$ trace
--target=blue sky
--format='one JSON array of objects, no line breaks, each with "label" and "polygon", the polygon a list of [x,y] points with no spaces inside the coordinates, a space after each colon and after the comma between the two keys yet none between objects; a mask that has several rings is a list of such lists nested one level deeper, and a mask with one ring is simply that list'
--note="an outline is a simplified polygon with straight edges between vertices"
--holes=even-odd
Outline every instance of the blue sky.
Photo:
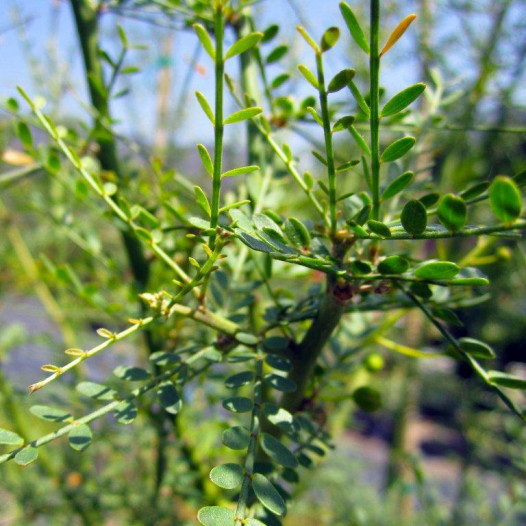
[{"label": "blue sky", "polygon": [[[8,14],[0,28],[0,99],[16,94],[15,85],[22,85],[32,96],[48,92],[61,81],[69,81],[72,88],[67,96],[60,98],[59,117],[71,114],[86,114],[81,103],[87,99],[77,42],[75,38],[69,2],[57,0],[2,0],[6,5]],[[122,121],[119,127],[121,132],[137,134],[146,140],[155,132],[155,92],[160,62],[159,37],[165,31],[161,28],[112,15],[105,15],[102,26],[103,44],[115,55],[114,43],[117,23],[121,23],[135,42],[150,45],[149,51],[140,51],[127,62],[131,66],[136,58],[145,68],[133,79],[131,95],[114,104],[113,115]],[[268,0],[262,3],[255,20],[263,27],[275,21],[285,27],[275,42],[292,44],[294,58],[312,67],[313,59],[307,47],[293,29],[299,23],[305,24],[317,40],[325,28],[336,24],[343,28],[337,0]],[[406,42],[400,44],[390,60],[401,59],[403,67],[394,67],[386,60],[385,68],[389,76],[389,91],[396,91],[417,80],[415,73],[415,56],[411,54],[410,46],[415,35],[408,34]],[[176,139],[180,143],[194,142],[210,136],[211,130],[191,96],[185,104],[186,114],[193,117],[184,121],[185,126]],[[196,43],[195,36],[189,32],[179,32],[175,38],[173,54],[171,58],[173,70],[177,72],[185,71],[191,59]],[[345,67],[353,67],[352,57],[345,53],[350,49],[348,33],[342,30],[342,39],[335,50],[326,55],[327,77]],[[203,52],[199,60],[199,73],[194,75],[191,90],[199,89],[212,100],[211,66]],[[172,95],[175,102],[179,98],[183,74],[176,73]],[[311,93],[310,86],[304,85],[297,94],[300,98]],[[37,75],[32,74],[28,60],[31,56],[35,58]],[[9,29],[21,19],[24,23],[23,29]],[[280,65],[271,69],[271,76],[280,73]],[[294,10],[293,5],[302,7]]]}]

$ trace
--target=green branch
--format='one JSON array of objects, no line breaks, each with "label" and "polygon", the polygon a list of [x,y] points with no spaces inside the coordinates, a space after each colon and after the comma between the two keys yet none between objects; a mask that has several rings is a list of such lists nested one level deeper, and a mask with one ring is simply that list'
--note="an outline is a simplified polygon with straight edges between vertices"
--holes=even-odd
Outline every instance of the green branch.
[{"label": "green branch", "polygon": [[380,149],[379,130],[380,126],[379,107],[380,60],[379,49],[379,34],[380,4],[380,0],[371,0],[370,23],[371,23],[370,34],[370,121],[371,147],[371,171],[373,202],[372,218],[379,221],[380,215]]},{"label": "green branch", "polygon": [[[224,16],[222,4],[218,3],[215,12],[215,75],[215,104],[214,127],[214,149],[213,182],[213,188],[211,208],[210,227],[215,230],[218,224],[221,186],[223,146],[223,134],[224,130],[223,117],[224,69],[223,47],[224,29]],[[210,235],[210,244],[214,248],[216,233]]]},{"label": "green branch", "polygon": [[251,478],[254,472],[254,466],[256,459],[256,455],[260,430],[261,406],[263,399],[263,387],[262,383],[263,367],[263,360],[259,356],[256,360],[256,371],[253,391],[254,393],[252,414],[251,412],[250,438],[244,465],[244,475],[239,497],[235,513],[235,526],[243,526],[249,501],[249,493],[251,486]]},{"label": "green branch", "polygon": [[334,155],[331,126],[329,117],[328,98],[324,75],[322,53],[321,51],[316,54],[317,75],[318,79],[319,98],[321,109],[324,135],[327,166],[327,171],[329,187],[329,199],[330,225],[331,235],[335,236],[337,225],[336,202],[336,173],[334,161]]},{"label": "green branch", "polygon": [[[207,349],[203,349],[193,355],[183,363],[159,375],[140,387],[133,390],[130,395],[122,399],[117,399],[86,415],[55,431],[30,442],[6,454],[0,456],[0,464],[1,464],[14,458],[18,452],[28,447],[38,448],[66,435],[71,431],[80,425],[89,423],[115,410],[121,403],[135,400],[158,385],[162,382],[171,378],[202,357],[205,353]],[[188,376],[188,380],[201,373],[203,369],[200,369]],[[207,364],[207,368],[212,364]]]}]

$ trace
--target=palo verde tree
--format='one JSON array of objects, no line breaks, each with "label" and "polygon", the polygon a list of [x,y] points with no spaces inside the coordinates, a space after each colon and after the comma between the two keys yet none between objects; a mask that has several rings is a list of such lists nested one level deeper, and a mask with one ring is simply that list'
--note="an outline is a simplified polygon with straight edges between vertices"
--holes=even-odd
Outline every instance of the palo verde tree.
[{"label": "palo verde tree", "polygon": [[[381,28],[381,1],[370,0],[370,22],[359,21],[350,3],[340,3],[341,27],[352,36],[352,51],[368,64],[367,75],[349,67],[328,76],[326,58],[338,43],[341,29],[332,26],[316,37],[302,27],[297,28],[309,49],[310,61],[296,68],[312,93],[297,106],[279,92],[292,81],[288,72],[269,78],[268,65],[279,63],[288,52],[287,45],[273,45],[278,27],[260,28],[251,14],[251,0],[116,2],[70,0],[83,59],[93,121],[82,133],[51,118],[42,99],[19,89],[21,97],[6,101],[15,118],[18,137],[32,165],[2,177],[12,183],[40,170],[63,187],[119,236],[119,255],[111,258],[72,229],[70,236],[119,286],[121,306],[116,312],[104,297],[104,283],[93,289],[99,270],[83,280],[73,267],[45,258],[43,266],[36,266],[12,222],[8,236],[26,271],[40,284],[37,292],[53,315],[58,306],[44,283],[59,279],[81,299],[107,315],[114,328],[98,328],[99,344],[86,348],[62,312],[54,317],[63,329],[69,361],[41,366],[47,376],[31,385],[32,401],[72,375],[83,404],[74,399],[71,408],[35,403],[27,416],[10,404],[11,428],[0,429],[0,444],[12,448],[0,456],[0,462],[28,465],[40,457],[48,475],[56,475],[56,462],[48,458],[46,445],[63,437],[75,451],[84,452],[97,438],[97,424],[110,414],[118,424],[131,424],[141,412],[155,433],[154,461],[148,521],[154,524],[165,484],[185,484],[171,472],[176,459],[183,459],[200,501],[197,520],[205,526],[280,525],[297,482],[317,469],[312,458],[333,449],[334,413],[351,411],[348,401],[369,412],[381,406],[381,390],[375,384],[376,359],[363,360],[369,346],[377,344],[419,360],[445,356],[463,363],[518,419],[523,419],[519,391],[526,389],[526,379],[487,367],[496,356],[490,346],[474,336],[457,339],[448,326],[457,322],[455,309],[475,304],[489,279],[471,262],[495,249],[495,240],[520,238],[526,226],[520,189],[526,182],[525,173],[500,175],[442,193],[434,189],[426,162],[426,133],[436,115],[411,110],[426,98],[436,111],[440,106],[440,91],[419,81],[383,101],[381,66],[417,17],[409,14],[385,35]],[[101,48],[98,35],[100,15],[107,9],[141,8],[146,4],[193,29],[214,72],[214,98],[210,100],[199,90],[194,94],[214,134],[213,148],[198,143],[196,152],[209,181],[200,185],[198,174],[185,175],[155,159],[151,164],[155,183],[137,184],[122,158],[111,110],[121,76],[135,72],[126,60],[133,46],[121,28],[118,57]],[[141,335],[146,355],[136,355],[137,365],[118,364],[108,382],[89,381],[90,359]],[[438,336],[433,350],[423,350],[386,336],[405,315],[417,313]],[[283,129],[306,122],[315,135],[314,166],[310,173],[283,138]],[[225,132],[247,133],[246,163],[231,166],[225,155]],[[73,508],[86,525],[99,520],[83,499],[73,500]],[[27,423],[33,416],[53,424],[55,429],[35,438]],[[464,239],[477,239],[476,246],[463,244],[454,261],[444,257],[444,247]],[[349,319],[360,315],[365,327],[358,335],[349,328]],[[43,130],[50,143],[35,144],[31,129]],[[9,206],[0,202],[3,218],[9,218]],[[28,117],[21,112],[25,104],[32,110]]]}]

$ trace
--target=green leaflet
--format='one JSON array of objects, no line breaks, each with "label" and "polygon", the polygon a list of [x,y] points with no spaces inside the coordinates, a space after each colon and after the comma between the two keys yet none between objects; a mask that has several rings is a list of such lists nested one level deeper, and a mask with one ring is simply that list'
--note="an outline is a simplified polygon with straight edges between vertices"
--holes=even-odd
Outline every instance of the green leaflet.
[{"label": "green leaflet", "polygon": [[248,447],[250,439],[250,432],[246,427],[242,426],[235,426],[225,430],[222,435],[222,441],[225,446],[231,449],[236,450],[240,450],[245,449]]},{"label": "green leaflet", "polygon": [[213,125],[215,124],[215,119],[213,111],[210,105],[203,94],[201,92],[197,91],[196,90],[195,94],[198,101],[201,107],[205,114]]},{"label": "green leaflet", "polygon": [[381,222],[374,220],[368,220],[367,225],[370,231],[382,237],[387,238],[391,237],[391,232],[388,226]]},{"label": "green leaflet", "polygon": [[455,232],[459,230],[465,225],[467,217],[467,208],[466,204],[462,198],[453,194],[445,194],[439,202],[437,213],[439,220],[446,228],[452,232]]},{"label": "green leaflet", "polygon": [[379,263],[378,267],[378,271],[382,274],[401,274],[407,271],[409,267],[409,263],[406,258],[396,255],[387,257]]},{"label": "green leaflet", "polygon": [[194,24],[193,26],[195,33],[196,31],[197,36],[203,47],[212,60],[215,60],[215,51],[214,44],[206,29],[200,24]]},{"label": "green leaflet", "polygon": [[226,118],[224,122],[225,125],[237,123],[250,119],[262,113],[262,108],[258,107],[248,107],[250,108],[245,108],[235,112]]},{"label": "green leaflet", "polygon": [[460,268],[455,263],[446,261],[430,261],[423,264],[414,271],[414,275],[419,279],[428,280],[448,280],[453,278],[460,272]]},{"label": "green leaflet", "polygon": [[277,439],[268,433],[262,433],[260,436],[260,445],[267,455],[275,462],[285,467],[294,468],[298,465],[298,463],[293,453]]},{"label": "green leaflet", "polygon": [[368,55],[370,51],[368,40],[365,35],[363,30],[360,25],[350,6],[345,2],[340,2],[340,10],[351,35],[357,45]]},{"label": "green leaflet", "polygon": [[487,344],[479,340],[469,337],[459,338],[459,344],[462,349],[469,354],[477,358],[482,359],[491,359],[495,358],[495,353],[491,347]]},{"label": "green leaflet", "polygon": [[218,486],[225,489],[234,489],[240,486],[243,480],[244,474],[243,468],[239,464],[231,463],[227,463],[213,468],[210,473],[210,479]]},{"label": "green leaflet", "polygon": [[220,506],[209,506],[200,509],[197,517],[200,523],[204,526],[234,526],[234,511]]},{"label": "green leaflet", "polygon": [[416,235],[423,233],[425,231],[427,224],[427,214],[424,206],[420,201],[414,200],[410,200],[403,208],[401,216],[401,222],[403,227],[409,234]]},{"label": "green leaflet", "polygon": [[257,45],[263,36],[263,33],[253,32],[243,37],[237,41],[230,47],[225,55],[224,59],[225,61],[235,56],[245,52]]},{"label": "green leaflet", "polygon": [[211,207],[207,197],[204,191],[200,187],[196,185],[194,187],[194,191],[196,202],[199,206],[205,213],[209,217],[211,217]]},{"label": "green leaflet", "polygon": [[32,446],[27,446],[21,450],[15,455],[14,459],[15,463],[22,466],[26,466],[34,461],[38,458],[38,449]]},{"label": "green leaflet", "polygon": [[87,424],[82,424],[74,427],[68,434],[68,441],[71,448],[77,451],[82,452],[91,444],[93,436],[92,432],[90,428]]},{"label": "green leaflet", "polygon": [[380,160],[385,163],[394,161],[404,156],[408,151],[412,149],[415,144],[416,140],[414,137],[408,137],[404,137],[395,141],[388,146],[381,155]]},{"label": "green leaflet", "polygon": [[342,70],[334,76],[328,85],[327,90],[329,93],[333,93],[339,91],[348,85],[353,79],[356,73],[354,69],[347,68]]},{"label": "green leaflet", "polygon": [[73,419],[72,415],[68,412],[60,409],[55,408],[45,405],[35,405],[30,407],[30,412],[34,415],[43,420],[59,423],[71,422]]},{"label": "green leaflet", "polygon": [[383,200],[389,199],[393,197],[405,189],[411,182],[414,176],[414,172],[408,171],[403,173],[391,182],[382,193],[381,198]]},{"label": "green leaflet", "polygon": [[21,445],[24,441],[24,439],[16,433],[5,429],[0,428],[0,445],[11,445],[16,446]]},{"label": "green leaflet", "polygon": [[491,208],[495,216],[502,222],[512,222],[520,217],[522,210],[522,200],[520,192],[515,182],[510,178],[506,176],[497,176],[492,183],[489,189],[490,202]]},{"label": "green leaflet", "polygon": [[314,88],[318,90],[319,89],[319,85],[317,80],[314,74],[304,65],[300,64],[299,66],[298,64],[298,69],[303,76]]},{"label": "green leaflet", "polygon": [[177,414],[180,410],[182,406],[182,400],[180,396],[178,391],[172,382],[167,381],[160,384],[157,390],[157,394],[160,402],[163,408],[169,413],[173,414]]},{"label": "green leaflet", "polygon": [[339,28],[335,27],[331,27],[326,30],[322,36],[320,47],[322,52],[325,52],[331,49],[338,41],[340,36],[340,32]]},{"label": "green leaflet", "polygon": [[526,379],[523,379],[514,375],[499,371],[489,371],[488,374],[491,383],[504,387],[515,389],[526,390]]},{"label": "green leaflet", "polygon": [[285,515],[286,511],[286,506],[284,500],[269,480],[264,475],[257,473],[252,476],[252,486],[256,496],[263,506],[273,513],[279,516]]},{"label": "green leaflet", "polygon": [[417,83],[403,90],[391,98],[385,105],[381,111],[381,116],[384,117],[395,115],[403,110],[413,102],[422,94],[426,87],[426,85],[422,83]]}]

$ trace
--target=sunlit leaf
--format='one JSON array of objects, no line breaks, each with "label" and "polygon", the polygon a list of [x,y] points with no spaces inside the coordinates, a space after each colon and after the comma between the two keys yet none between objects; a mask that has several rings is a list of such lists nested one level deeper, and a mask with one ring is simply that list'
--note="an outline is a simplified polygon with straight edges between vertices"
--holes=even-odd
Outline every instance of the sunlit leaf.
[{"label": "sunlit leaf", "polygon": [[235,42],[228,50],[225,55],[224,59],[225,61],[235,56],[247,51],[257,45],[263,36],[263,33],[257,32],[252,33],[248,34],[243,37]]},{"label": "sunlit leaf", "polygon": [[493,181],[489,189],[490,202],[491,208],[494,214],[500,221],[507,222],[512,222],[520,217],[522,210],[522,200],[520,192],[515,182],[510,178],[506,176],[497,176]]},{"label": "sunlit leaf", "polygon": [[340,32],[339,28],[335,27],[331,27],[326,30],[322,36],[321,43],[320,47],[322,52],[325,52],[331,49],[337,42],[340,36]]},{"label": "sunlit leaf", "polygon": [[70,446],[75,450],[81,452],[83,451],[91,444],[93,435],[90,427],[86,424],[82,424],[74,427],[68,434],[68,441]]},{"label": "sunlit leaf", "polygon": [[244,470],[240,465],[232,463],[227,463],[213,468],[210,473],[210,479],[218,486],[224,489],[234,489],[240,486],[244,477]]},{"label": "sunlit leaf", "polygon": [[385,105],[381,111],[381,116],[385,117],[397,114],[403,110],[418,98],[422,94],[426,87],[426,85],[422,83],[418,83],[404,89],[389,100]]},{"label": "sunlit leaf", "polygon": [[5,445],[12,445],[16,446],[21,445],[24,441],[24,439],[16,433],[2,428],[0,428],[0,444]]},{"label": "sunlit leaf", "polygon": [[200,523],[204,526],[234,526],[234,511],[230,510],[230,509],[218,506],[209,506],[200,509],[197,516]]},{"label": "sunlit leaf", "polygon": [[354,13],[349,5],[344,2],[340,2],[340,9],[346,24],[352,37],[356,43],[365,53],[369,54],[370,49],[368,41]]},{"label": "sunlit leaf", "polygon": [[14,459],[15,463],[22,466],[26,466],[34,461],[38,458],[38,449],[31,446],[27,446],[21,450],[15,455]]}]

